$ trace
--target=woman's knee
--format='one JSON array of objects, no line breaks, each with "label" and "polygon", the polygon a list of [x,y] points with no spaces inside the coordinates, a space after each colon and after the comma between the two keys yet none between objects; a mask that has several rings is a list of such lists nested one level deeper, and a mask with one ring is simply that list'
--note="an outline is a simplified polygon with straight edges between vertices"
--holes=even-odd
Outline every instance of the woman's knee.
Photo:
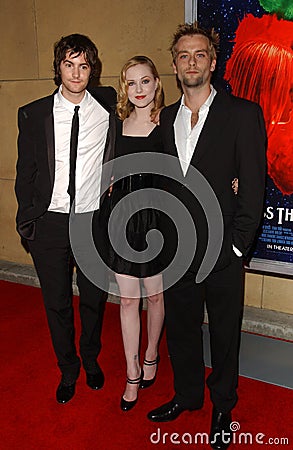
[{"label": "woman's knee", "polygon": [[121,297],[120,302],[121,307],[130,309],[131,308],[138,309],[139,303],[139,299],[136,298],[136,299],[133,298]]},{"label": "woman's knee", "polygon": [[157,293],[159,294],[149,295],[147,298],[147,303],[152,305],[159,304],[163,303],[164,302],[163,295],[162,293]]}]

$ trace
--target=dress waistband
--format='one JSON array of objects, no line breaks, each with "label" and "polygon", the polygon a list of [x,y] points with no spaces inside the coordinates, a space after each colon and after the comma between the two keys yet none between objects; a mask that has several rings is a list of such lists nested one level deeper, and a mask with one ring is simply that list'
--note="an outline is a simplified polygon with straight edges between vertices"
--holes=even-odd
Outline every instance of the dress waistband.
[{"label": "dress waistband", "polygon": [[130,192],[141,189],[154,187],[154,183],[153,176],[150,174],[140,174],[142,173],[138,174],[130,175],[121,179],[114,183],[113,189],[120,189],[125,191]]}]

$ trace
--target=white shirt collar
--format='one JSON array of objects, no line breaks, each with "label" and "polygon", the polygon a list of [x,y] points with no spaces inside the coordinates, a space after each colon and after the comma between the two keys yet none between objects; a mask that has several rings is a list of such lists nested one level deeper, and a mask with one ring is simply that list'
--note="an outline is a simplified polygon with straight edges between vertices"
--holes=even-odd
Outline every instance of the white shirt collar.
[{"label": "white shirt collar", "polygon": [[[216,89],[211,85],[210,86],[211,90],[210,94],[206,100],[203,104],[199,109],[199,112],[204,109],[210,107],[217,93]],[[190,110],[185,104],[185,98],[183,93],[181,100],[180,109],[181,107],[185,108],[190,111]]]},{"label": "white shirt collar", "polygon": [[87,90],[86,89],[85,94],[83,98],[79,104],[75,104],[66,99],[62,94],[62,84],[61,84],[56,95],[59,103],[60,103],[68,110],[73,113],[74,113],[74,108],[79,105],[80,107],[80,111],[81,111],[89,104],[91,96]]}]

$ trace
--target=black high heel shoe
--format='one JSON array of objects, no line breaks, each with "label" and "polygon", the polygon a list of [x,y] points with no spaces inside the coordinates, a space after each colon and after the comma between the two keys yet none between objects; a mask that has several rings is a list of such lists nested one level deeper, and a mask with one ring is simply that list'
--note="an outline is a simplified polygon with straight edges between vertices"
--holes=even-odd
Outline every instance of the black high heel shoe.
[{"label": "black high heel shoe", "polygon": [[[123,395],[121,398],[120,407],[122,411],[128,411],[132,409],[136,404],[138,399],[138,393],[136,399],[132,401],[128,401],[123,398]],[[141,370],[141,374],[138,378],[134,379],[131,379],[127,378],[127,383],[132,384],[136,384],[140,385],[143,379],[143,374],[144,376],[143,370]]]},{"label": "black high heel shoe", "polygon": [[[140,388],[142,389],[145,389],[149,387],[154,384],[156,377],[157,373],[157,369],[155,375],[152,379],[148,380],[143,379],[143,376],[140,384]],[[149,366],[158,365],[160,360],[160,356],[158,355],[156,359],[151,361],[145,359],[143,363],[144,365]]]}]

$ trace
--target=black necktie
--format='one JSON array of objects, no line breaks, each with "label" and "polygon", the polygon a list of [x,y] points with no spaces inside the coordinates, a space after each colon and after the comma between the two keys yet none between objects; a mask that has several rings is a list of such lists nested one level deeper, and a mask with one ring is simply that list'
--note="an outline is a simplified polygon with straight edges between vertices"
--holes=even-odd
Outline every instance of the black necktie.
[{"label": "black necktie", "polygon": [[70,143],[70,159],[69,182],[68,189],[67,191],[70,196],[70,204],[72,205],[73,201],[75,197],[75,180],[76,166],[77,150],[78,142],[79,124],[79,120],[78,111],[81,106],[75,106],[74,110],[74,114],[72,120],[71,134]]}]

